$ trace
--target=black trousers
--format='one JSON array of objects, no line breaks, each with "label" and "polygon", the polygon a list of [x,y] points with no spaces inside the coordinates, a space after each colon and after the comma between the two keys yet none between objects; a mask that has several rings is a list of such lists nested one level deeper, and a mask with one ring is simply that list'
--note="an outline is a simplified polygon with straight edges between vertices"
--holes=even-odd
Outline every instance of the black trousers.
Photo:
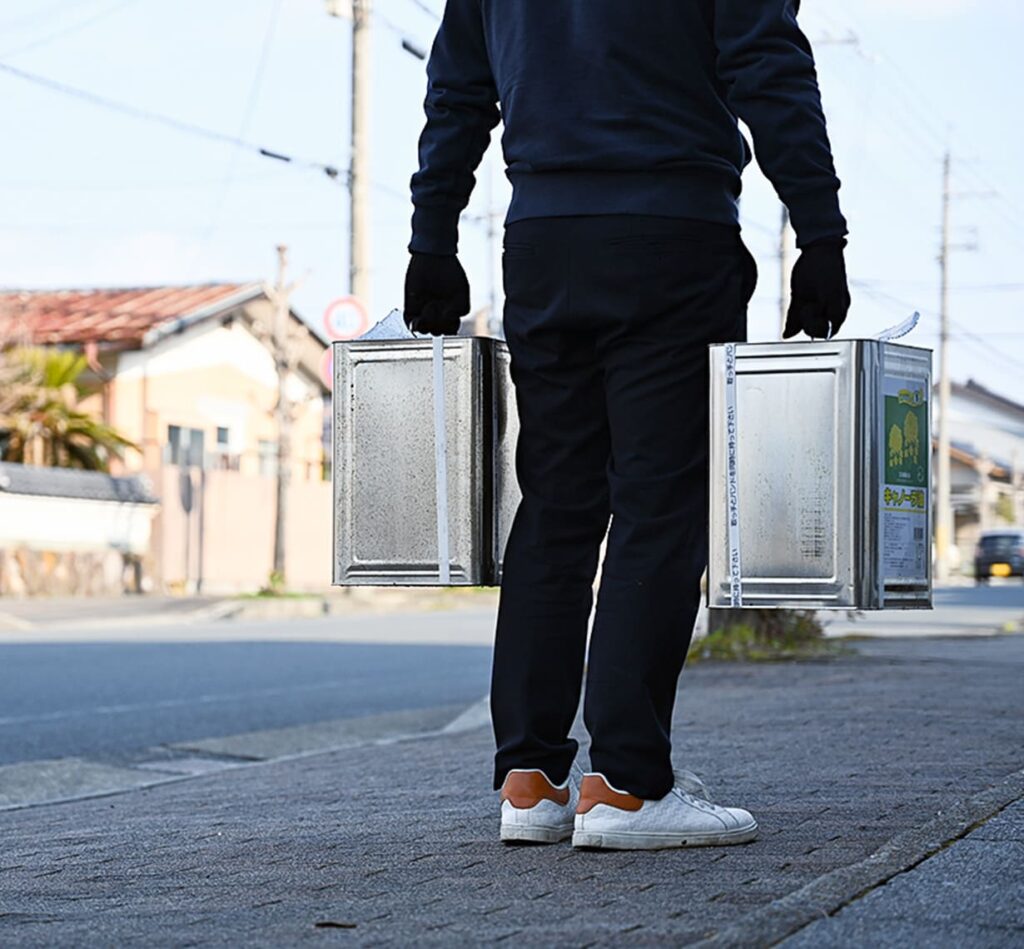
[{"label": "black trousers", "polygon": [[497,746],[495,788],[512,768],[539,768],[558,784],[566,778],[578,747],[568,734],[579,702],[593,589],[602,539],[608,539],[588,657],[584,717],[591,739],[591,765],[617,787],[644,798],[659,799],[672,788],[670,727],[676,691],[699,603],[699,581],[707,560],[708,344],[745,339],[747,304],[756,282],[756,267],[736,228],[697,221],[630,215],[535,219],[511,224],[504,235],[505,323],[521,426],[516,463],[522,496],[505,553],[490,701]]}]

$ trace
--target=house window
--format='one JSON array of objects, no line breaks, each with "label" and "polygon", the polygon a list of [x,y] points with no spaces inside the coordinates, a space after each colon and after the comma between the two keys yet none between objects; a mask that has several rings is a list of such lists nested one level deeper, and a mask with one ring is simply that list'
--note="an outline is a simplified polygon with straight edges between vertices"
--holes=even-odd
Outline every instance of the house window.
[{"label": "house window", "polygon": [[194,466],[204,466],[204,447],[205,433],[201,430],[173,425],[169,425],[167,431],[167,442],[165,456],[166,462],[173,465]]},{"label": "house window", "polygon": [[216,450],[212,457],[210,467],[219,470],[236,471],[240,470],[240,459],[239,455],[231,451],[229,427],[218,427],[216,431]]},{"label": "house window", "polygon": [[168,425],[167,433],[168,431],[165,458],[166,461],[171,464],[178,464],[179,462],[181,443],[181,427],[174,425]]},{"label": "house window", "polygon": [[187,463],[191,465],[202,467],[204,466],[204,434],[203,430],[189,429],[189,435],[188,454]]}]

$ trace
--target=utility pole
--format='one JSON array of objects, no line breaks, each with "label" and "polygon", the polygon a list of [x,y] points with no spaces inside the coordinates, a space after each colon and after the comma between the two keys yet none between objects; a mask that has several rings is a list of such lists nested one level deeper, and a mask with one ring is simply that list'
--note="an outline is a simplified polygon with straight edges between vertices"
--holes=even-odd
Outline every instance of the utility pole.
[{"label": "utility pole", "polygon": [[779,297],[780,325],[779,333],[780,339],[786,326],[791,294],[791,288],[790,284],[796,249],[795,234],[791,224],[788,210],[784,204],[781,209],[781,216],[779,246],[780,274],[780,293]]},{"label": "utility pole", "polygon": [[369,206],[369,126],[371,83],[371,26],[372,0],[351,0],[352,32],[351,117],[349,192],[350,198],[350,294],[356,297],[370,313],[371,310],[370,287]]},{"label": "utility pole", "polygon": [[950,250],[950,199],[951,156],[948,149],[943,158],[943,181],[941,247],[939,256],[940,276],[940,335],[938,452],[936,494],[936,527],[935,532],[936,554],[935,570],[937,582],[945,582],[949,576],[949,548],[952,532],[949,413],[950,389],[949,354],[948,261]]},{"label": "utility pole", "polygon": [[955,194],[951,191],[951,152],[947,149],[943,159],[941,246],[938,260],[940,268],[940,337],[938,457],[936,484],[935,537],[936,556],[935,569],[936,580],[943,581],[949,578],[949,550],[955,539],[955,522],[951,499],[949,409],[951,384],[949,357],[949,330],[950,326],[948,292],[949,280],[949,255],[954,250],[978,250],[977,240],[957,244],[951,243],[951,202],[954,197],[992,197],[995,192],[959,192]]},{"label": "utility pole", "polygon": [[277,280],[270,295],[274,308],[271,342],[277,377],[278,394],[275,409],[275,419],[277,430],[276,487],[276,508],[273,555],[273,582],[284,587],[286,579],[286,533],[288,506],[288,494],[291,478],[291,452],[293,409],[287,393],[288,379],[294,360],[289,331],[290,305],[289,300],[294,287],[285,284],[287,265],[287,246],[280,245],[276,248],[278,260]]}]

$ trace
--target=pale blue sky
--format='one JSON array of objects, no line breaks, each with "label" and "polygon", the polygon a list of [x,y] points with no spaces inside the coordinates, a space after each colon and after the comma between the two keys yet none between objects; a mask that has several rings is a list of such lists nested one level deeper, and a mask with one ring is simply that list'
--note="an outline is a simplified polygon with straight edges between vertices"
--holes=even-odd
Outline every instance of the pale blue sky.
[{"label": "pale blue sky", "polygon": [[[804,0],[802,22],[815,48],[851,236],[848,258],[855,299],[846,335],[872,335],[918,308],[925,318],[910,343],[937,345],[938,273],[936,264],[943,148],[953,148],[956,240],[980,245],[952,256],[953,377],[975,379],[1024,402],[1024,187],[1021,178],[1024,5],[1017,0]],[[0,127],[6,132],[0,165],[0,285],[11,287],[124,285],[272,277],[275,243],[289,244],[294,273],[310,272],[295,300],[302,314],[317,324],[327,304],[346,290],[347,214],[345,190],[324,176],[101,109],[0,72]],[[348,158],[348,24],[327,16],[321,0],[0,0],[0,62],[138,107],[253,141],[268,148],[344,167]],[[437,23],[412,0],[375,0],[373,147],[373,313],[379,317],[401,302],[410,210],[403,195],[414,164],[425,82],[422,64],[401,50],[397,28],[427,46]],[[758,259],[762,277],[751,310],[751,338],[774,339],[778,323],[777,200],[753,166],[746,176],[743,212],[746,240]],[[478,306],[487,302],[491,276],[482,226],[463,224],[463,255]],[[496,149],[492,151],[469,213],[487,215],[489,177],[495,208],[508,197]],[[254,85],[268,32],[263,79]],[[440,11],[442,0],[424,0],[424,6]]]}]

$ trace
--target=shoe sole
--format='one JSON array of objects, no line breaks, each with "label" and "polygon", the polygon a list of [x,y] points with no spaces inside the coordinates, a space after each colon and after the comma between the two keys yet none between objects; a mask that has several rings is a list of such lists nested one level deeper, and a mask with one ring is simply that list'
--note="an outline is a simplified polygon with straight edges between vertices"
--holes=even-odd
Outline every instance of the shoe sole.
[{"label": "shoe sole", "polygon": [[580,849],[617,850],[652,850],[707,846],[723,846],[747,843],[756,839],[758,827],[755,822],[752,826],[725,832],[681,834],[657,834],[626,832],[603,832],[576,830],[572,836],[572,847]]},{"label": "shoe sole", "polygon": [[525,843],[546,844],[552,844],[564,841],[573,836],[573,828],[557,828],[533,825],[508,825],[502,824],[500,831],[500,838],[502,842],[509,844]]}]

